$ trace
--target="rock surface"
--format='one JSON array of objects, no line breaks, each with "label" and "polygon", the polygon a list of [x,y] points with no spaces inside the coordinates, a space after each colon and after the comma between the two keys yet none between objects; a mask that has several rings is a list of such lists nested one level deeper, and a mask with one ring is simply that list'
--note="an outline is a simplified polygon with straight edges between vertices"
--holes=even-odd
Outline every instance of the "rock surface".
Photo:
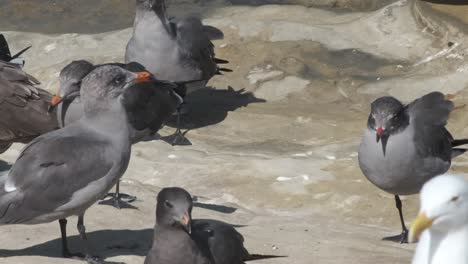
[{"label": "rock surface", "polygon": [[[458,26],[433,10],[429,17],[418,1],[389,1],[386,6],[350,11],[327,10],[295,5],[271,5],[259,6],[227,5],[222,1],[201,1],[197,4],[181,0],[170,6],[170,12],[178,15],[196,12],[202,15],[206,23],[219,27],[225,32],[225,39],[214,42],[218,56],[232,61],[228,66],[235,72],[213,78],[208,88],[190,95],[191,113],[182,121],[194,146],[172,147],[160,141],[143,142],[134,146],[131,162],[122,186],[124,192],[138,195],[139,200],[134,203],[138,210],[117,209],[96,205],[88,211],[85,219],[96,253],[112,261],[141,264],[151,242],[156,193],[165,186],[182,186],[200,198],[193,215],[218,219],[245,226],[238,229],[245,237],[247,247],[254,253],[288,255],[288,259],[276,259],[255,262],[300,264],[321,263],[409,263],[415,246],[381,241],[382,237],[400,233],[399,221],[392,196],[376,189],[362,175],[357,164],[357,147],[366,122],[370,102],[378,96],[390,94],[407,101],[433,90],[454,94],[457,107],[451,117],[449,127],[455,137],[468,136],[465,105],[468,101],[468,38]],[[34,47],[26,53],[26,70],[42,81],[42,87],[56,91],[58,71],[71,60],[85,58],[97,63],[123,60],[123,52],[131,31],[133,1],[100,1],[94,9],[103,13],[101,17],[79,11],[89,0],[79,6],[72,5],[67,9],[57,1],[57,8],[30,6],[29,12],[38,16],[50,14],[46,19],[51,28],[42,28],[32,15],[22,21],[18,12],[8,20],[0,19],[0,27],[11,29],[6,34],[14,52],[30,44]],[[79,263],[59,258],[59,228],[57,222],[34,226],[2,226],[1,263]],[[0,168],[5,171],[15,160],[23,146],[18,144],[1,156]],[[404,209],[408,225],[417,213],[417,196],[404,197]],[[467,157],[460,157],[454,164],[452,170],[458,173],[467,173]],[[107,5],[115,5],[114,12],[123,12],[113,20],[107,20]],[[55,17],[60,10],[71,17],[65,22]],[[76,235],[74,219],[70,218],[69,234]],[[70,247],[79,250],[78,237],[73,236]],[[160,132],[164,135],[173,132],[172,122]],[[7,5],[26,5],[32,1],[9,1]],[[0,17],[6,16],[2,5]],[[56,1],[41,1],[50,4]]]}]

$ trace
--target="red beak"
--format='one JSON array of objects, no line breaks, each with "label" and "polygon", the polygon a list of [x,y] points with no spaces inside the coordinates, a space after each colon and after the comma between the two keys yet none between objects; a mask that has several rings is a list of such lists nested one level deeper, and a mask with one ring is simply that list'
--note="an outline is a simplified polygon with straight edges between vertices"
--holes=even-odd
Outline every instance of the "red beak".
[{"label": "red beak", "polygon": [[379,138],[380,137],[381,137],[384,132],[384,129],[380,127],[376,130],[376,133]]}]

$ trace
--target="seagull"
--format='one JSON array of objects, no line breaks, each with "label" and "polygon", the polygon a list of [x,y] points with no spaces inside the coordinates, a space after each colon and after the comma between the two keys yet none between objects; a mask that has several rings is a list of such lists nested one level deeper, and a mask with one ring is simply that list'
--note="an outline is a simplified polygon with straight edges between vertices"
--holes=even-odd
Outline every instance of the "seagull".
[{"label": "seagull", "polygon": [[[25,147],[7,175],[0,177],[0,224],[40,224],[59,220],[62,238],[62,255],[68,258],[84,258],[90,263],[101,263],[91,256],[84,225],[84,215],[86,210],[112,188],[126,171],[129,162],[131,146],[128,120],[122,100],[125,89],[135,89],[135,83],[151,80],[149,72],[133,73],[116,66],[107,65],[95,69],[83,79],[81,87],[84,116],[78,121],[64,128],[52,131],[36,138]],[[66,233],[67,217],[78,215],[78,230],[85,247],[85,254],[76,254],[69,252]]]},{"label": "seagull", "polygon": [[446,174],[433,178],[424,185],[421,191],[421,208],[418,216],[410,228],[409,241],[414,243],[420,237],[412,262],[412,264],[435,264],[439,263],[462,264],[468,264],[468,182],[461,177]]},{"label": "seagull", "polygon": [[24,49],[12,57],[4,36],[0,34],[0,111],[2,114],[0,120],[0,153],[5,152],[14,142],[27,143],[40,135],[58,128],[56,113],[47,111],[49,103],[52,97],[50,93],[38,87],[40,83],[36,78],[21,69],[25,62],[18,59],[21,54],[30,47]]},{"label": "seagull", "polygon": [[[177,22],[171,22],[168,18],[165,0],[136,0],[136,14],[134,23],[133,34],[127,45],[125,57],[126,62],[138,62],[143,65],[160,80],[167,80],[173,82],[183,82],[187,84],[178,89],[178,93],[184,98],[186,94],[190,93],[197,89],[203,88],[212,77],[223,72],[231,72],[232,70],[218,66],[229,62],[215,57],[214,46],[211,40],[223,38],[223,34],[219,29],[204,25],[199,18],[192,16],[183,18]],[[191,145],[180,131],[180,109],[177,110],[177,129],[175,134],[164,139],[174,145]]]},{"label": "seagull", "polygon": [[244,240],[243,236],[239,233],[229,224],[216,220],[204,219],[192,220],[191,214],[193,203],[191,195],[184,189],[177,187],[163,188],[157,196],[156,222],[153,245],[148,254],[145,260],[144,264],[157,264],[161,263],[168,264],[243,264],[245,261],[270,258],[283,257],[278,256],[250,254],[245,248],[243,244]]},{"label": "seagull", "polygon": [[453,108],[453,103],[445,99],[443,94],[439,92],[433,92],[423,96],[407,105],[403,105],[400,101],[393,97],[387,96],[376,99],[371,105],[371,110],[367,124],[367,128],[360,144],[358,157],[361,170],[367,179],[379,188],[393,195],[398,209],[402,228],[402,234],[395,237],[384,238],[384,240],[399,240],[402,244],[407,242],[408,231],[404,222],[400,195],[410,195],[418,193],[425,182],[438,175],[445,173],[450,167],[452,158],[462,154],[467,150],[456,147],[468,143],[468,139],[455,140],[445,127],[450,113]]},{"label": "seagull", "polygon": [[[153,81],[140,84],[138,89],[127,89],[124,103],[131,126],[131,133],[130,135],[132,144],[138,143],[148,136],[153,136],[159,130],[170,114],[176,110],[182,99],[174,90],[178,86],[175,84],[157,80],[151,77]],[[62,69],[59,75],[60,86],[57,94],[51,101],[49,110],[57,108],[58,122],[61,127],[65,127],[79,120],[83,115],[83,107],[80,96],[81,84],[83,79],[93,70],[104,65],[113,65],[118,66],[133,72],[142,72],[147,70],[141,64],[135,63],[124,64],[120,63],[110,63],[99,65],[94,65],[88,61],[84,60],[77,60],[70,63]],[[106,196],[111,198],[100,202],[100,204],[112,205],[117,208],[127,207],[132,208],[129,203],[136,200],[136,196],[120,193],[120,189],[119,182],[117,182],[115,193],[110,193]]]}]

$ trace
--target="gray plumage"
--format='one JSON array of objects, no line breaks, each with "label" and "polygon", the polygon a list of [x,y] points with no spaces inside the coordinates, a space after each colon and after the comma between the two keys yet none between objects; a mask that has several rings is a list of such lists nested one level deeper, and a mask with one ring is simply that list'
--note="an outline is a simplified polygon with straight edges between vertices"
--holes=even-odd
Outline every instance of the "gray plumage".
[{"label": "gray plumage", "polygon": [[57,106],[57,114],[60,127],[64,127],[80,119],[83,113],[83,109],[79,95],[82,79],[96,67],[89,62],[84,60],[79,60],[77,61],[73,61],[62,69],[59,75],[59,79],[60,87],[59,85],[58,95],[63,98],[62,103]]},{"label": "gray plumage", "polygon": [[360,168],[367,179],[379,188],[395,196],[396,206],[399,212],[403,232],[401,236],[386,238],[389,240],[400,239],[400,243],[407,242],[408,231],[404,222],[401,200],[398,195],[409,195],[418,193],[425,182],[438,175],[445,173],[450,167],[452,158],[464,153],[466,149],[455,148],[456,146],[468,143],[468,140],[455,140],[445,127],[450,113],[453,109],[453,103],[445,99],[443,94],[438,92],[432,92],[414,101],[406,106],[393,97],[381,97],[372,103],[366,130],[360,144],[358,156]]},{"label": "gray plumage", "polygon": [[0,61],[0,111],[2,114],[0,121],[0,153],[4,152],[14,142],[28,143],[33,139],[40,135],[58,128],[57,118],[55,112],[48,112],[48,106],[52,96],[50,93],[37,87],[40,83],[37,79],[21,70],[18,65],[3,61]]},{"label": "gray plumage", "polygon": [[[116,66],[103,66],[94,70],[82,82],[82,100],[84,108],[84,115],[82,119],[62,129],[56,130],[38,137],[26,146],[7,175],[3,176],[0,181],[0,224],[38,224],[66,218],[73,215],[79,215],[81,224],[86,210],[99,199],[103,197],[125,172],[129,162],[131,144],[129,138],[129,126],[127,116],[122,101],[124,90],[136,82],[137,75]],[[84,227],[79,232],[85,240]]]},{"label": "gray plumage", "polygon": [[[152,135],[158,131],[165,121],[176,109],[182,100],[173,90],[178,86],[168,82],[153,80],[152,82],[141,84],[139,89],[126,90],[129,96],[126,96],[125,107],[129,109],[128,114],[131,125],[131,135],[132,143],[136,143],[143,139],[147,136]],[[94,65],[87,61],[82,60],[72,62],[62,69],[60,73],[60,83],[59,94],[63,99],[62,103],[57,105],[59,122],[62,127],[70,124],[80,119],[83,113],[83,110],[79,93],[80,91],[81,80],[93,69],[102,65]],[[134,72],[146,71],[145,67],[137,63],[122,64],[120,63],[109,63],[104,65],[115,65]],[[131,98],[140,98],[137,100],[144,100],[144,104],[137,101],[131,100]],[[135,93],[134,95],[129,93]]]},{"label": "gray plumage", "polygon": [[[209,79],[220,71],[216,61],[214,50],[214,46],[210,39],[210,32],[214,31],[213,27],[204,26],[199,18],[191,16],[182,19],[175,23],[169,20],[166,11],[166,5],[165,0],[137,0],[136,14],[133,34],[126,48],[125,60],[127,63],[132,61],[141,63],[158,79],[176,82],[183,82],[196,80],[200,80],[200,82],[188,85],[189,89],[203,88]],[[216,29],[219,33],[222,38],[222,32]]]},{"label": "gray plumage", "polygon": [[191,216],[192,206],[192,199],[189,193],[181,188],[174,187],[162,189],[157,198],[156,222],[153,245],[145,260],[145,264],[157,264],[161,263],[168,264],[242,264],[248,260],[278,257],[274,256],[250,255],[243,245],[244,239],[241,234],[230,225],[221,221],[201,219],[192,221]]},{"label": "gray plumage", "polygon": [[[452,152],[452,143],[453,139],[445,127],[450,112],[453,108],[453,103],[444,99],[443,94],[434,92],[426,95],[405,106],[389,107],[389,101],[397,100],[393,98],[378,99],[373,103],[369,121],[370,127],[366,130],[359,149],[359,164],[365,176],[378,187],[390,193],[400,195],[406,195],[418,193],[424,183],[431,178],[447,171],[450,167]],[[388,137],[384,156],[381,143],[376,141],[376,128],[372,126],[376,121],[382,125],[387,124],[386,131],[382,137],[382,141]]]},{"label": "gray plumage", "polygon": [[14,223],[35,224],[81,214],[98,199],[102,197],[123,174],[126,169],[130,155],[130,145],[128,137],[129,132],[126,114],[123,106],[119,100],[119,95],[123,93],[123,84],[115,85],[103,90],[105,82],[117,74],[124,77],[126,81],[132,81],[134,77],[132,74],[108,67],[102,67],[84,80],[83,88],[85,111],[85,117],[79,121],[62,129],[53,131],[38,137],[25,147],[6,177],[4,184],[0,190],[0,222],[5,224]]},{"label": "gray plumage", "polygon": [[[125,90],[122,102],[127,114],[130,125],[130,137],[132,143],[136,143],[149,136],[153,136],[157,132],[176,109],[182,100],[175,92],[176,85],[168,82],[158,81],[153,78],[151,81],[137,84],[136,89],[129,89]],[[61,126],[65,127],[75,122],[81,118],[83,114],[83,108],[80,96],[81,83],[83,78],[92,70],[103,65],[93,65],[89,61],[82,60],[72,62],[62,69],[59,76],[60,82],[59,94],[62,101],[57,105],[58,109],[58,119]],[[136,199],[136,197],[120,193],[119,183],[117,183],[115,194],[110,194],[111,198],[100,203],[106,204],[110,204],[115,207],[120,208],[127,205],[122,202],[122,197],[130,202]],[[118,63],[109,63],[104,65],[113,65],[118,66],[133,72],[146,72],[146,70],[141,64],[135,63],[124,64]]]}]

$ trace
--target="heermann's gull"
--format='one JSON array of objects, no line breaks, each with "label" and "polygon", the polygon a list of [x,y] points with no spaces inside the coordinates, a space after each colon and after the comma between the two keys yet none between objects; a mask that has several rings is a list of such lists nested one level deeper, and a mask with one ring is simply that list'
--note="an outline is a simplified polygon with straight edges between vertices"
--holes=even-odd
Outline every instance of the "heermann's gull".
[{"label": "heermann's gull", "polygon": [[[124,173],[129,163],[131,146],[128,120],[122,100],[124,90],[136,82],[148,80],[149,73],[133,73],[116,66],[101,66],[86,76],[82,84],[82,100],[84,107],[84,115],[82,119],[62,129],[52,131],[38,137],[26,146],[7,175],[0,179],[0,224],[38,224],[59,220],[62,234],[63,257],[74,257],[79,255],[69,253],[66,236],[66,218],[75,215],[79,216],[78,223],[78,230],[83,241],[87,244],[83,218],[85,211],[112,188]],[[88,261],[93,262],[88,247],[85,256]]]},{"label": "heermann's gull", "polygon": [[[142,64],[159,79],[174,82],[188,82],[177,91],[182,97],[196,89],[203,88],[213,76],[222,72],[231,70],[219,67],[217,63],[222,64],[229,62],[215,57],[214,46],[210,39],[223,37],[223,32],[213,27],[203,25],[199,18],[191,16],[182,19],[175,23],[169,21],[166,10],[165,0],[137,0],[133,35],[126,47],[125,62],[138,62]],[[185,145],[190,143],[183,135],[180,130],[179,118],[180,111],[178,111],[176,132],[173,136],[165,138],[174,144]]]},{"label": "heermann's gull", "polygon": [[[169,116],[178,106],[182,100],[174,91],[177,85],[167,82],[155,80],[153,77],[152,81],[140,84],[138,89],[127,89],[124,103],[131,126],[131,133],[130,135],[132,143],[136,143],[148,136],[152,136],[158,131]],[[83,109],[80,97],[80,88],[82,79],[93,69],[102,65],[94,65],[87,61],[82,60],[72,62],[62,69],[59,76],[60,81],[59,96],[55,97],[51,107],[57,105],[59,122],[62,126],[66,126],[80,119],[83,114]],[[123,206],[130,207],[127,203],[136,200],[135,196],[120,193],[119,188],[119,183],[116,183],[116,193],[109,193],[110,199],[100,202],[102,204],[109,204],[120,209]],[[115,65],[133,72],[147,71],[141,64],[135,63],[124,64],[118,63],[109,63],[103,65]]]},{"label": "heermann's gull", "polygon": [[461,177],[449,175],[442,175],[434,178],[427,182],[422,188],[420,199],[421,200],[420,213],[412,225],[410,231],[410,242],[415,242],[421,234],[413,259],[412,264],[435,264],[439,263],[462,264],[468,264],[468,254],[466,247],[468,244],[468,182]]},{"label": "heermann's gull", "polygon": [[453,103],[445,99],[443,94],[436,92],[432,92],[414,101],[406,106],[396,99],[388,96],[379,98],[372,103],[366,130],[359,149],[359,164],[362,171],[369,181],[381,189],[394,195],[403,231],[401,235],[397,237],[384,238],[388,240],[399,239],[401,243],[407,241],[407,229],[404,222],[401,200],[398,195],[409,195],[418,193],[425,182],[435,176],[446,172],[450,167],[451,159],[465,152],[465,149],[454,148],[457,146],[468,143],[468,140],[454,140],[445,127],[449,114],[453,108]]},{"label": "heermann's gull", "polygon": [[192,199],[189,193],[185,189],[174,187],[172,188],[165,188],[157,195],[156,222],[153,245],[146,258],[145,264],[157,264],[161,263],[168,264],[242,264],[248,260],[271,258],[282,256],[252,255],[245,249],[243,244],[244,240],[243,236],[239,233],[230,225],[221,221],[211,220],[192,220],[191,216],[192,206]]},{"label": "heermann's gull", "polygon": [[[85,60],[78,60],[70,63],[61,70],[59,76],[59,83],[58,96],[54,97],[55,102],[53,103],[57,104],[57,113],[58,121],[61,127],[66,126],[80,119],[83,113],[83,107],[81,103],[80,95],[81,83],[84,77],[92,71],[96,66]],[[63,100],[59,105],[58,100]]]},{"label": "heermann's gull", "polygon": [[[55,112],[47,112],[49,103],[52,97],[50,93],[37,87],[40,83],[37,79],[21,70],[24,62],[17,60],[21,54],[29,48],[24,49],[12,57],[7,43],[4,37],[0,33],[0,113],[2,113],[0,120],[0,154],[5,151],[15,142],[27,143],[41,134],[51,131],[58,128],[58,126]],[[8,62],[13,60],[14,63]]]}]

